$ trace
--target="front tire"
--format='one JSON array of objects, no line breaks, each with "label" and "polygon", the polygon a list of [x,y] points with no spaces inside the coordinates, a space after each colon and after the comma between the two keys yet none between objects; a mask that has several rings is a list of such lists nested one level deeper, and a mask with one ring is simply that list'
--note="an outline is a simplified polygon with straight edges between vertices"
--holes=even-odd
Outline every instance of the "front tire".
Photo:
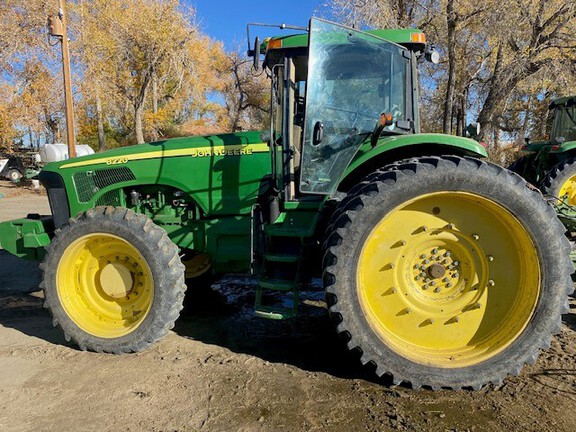
[{"label": "front tire", "polygon": [[547,195],[560,198],[563,203],[572,206],[576,206],[576,159],[572,158],[561,162],[554,166],[543,179],[540,188],[545,195]]},{"label": "front tire", "polygon": [[121,354],[142,351],[167,334],[179,316],[186,288],[184,282],[184,267],[178,256],[178,247],[168,238],[167,233],[145,216],[124,208],[98,207],[84,213],[57,232],[47,251],[46,257],[41,266],[44,272],[43,285],[46,306],[53,315],[53,324],[61,327],[67,339],[76,342],[81,349]]},{"label": "front tire", "polygon": [[562,313],[567,313],[567,296],[572,290],[568,243],[552,209],[519,177],[501,168],[475,159],[455,157],[426,157],[400,164],[395,170],[384,172],[355,194],[328,234],[324,278],[330,314],[337,324],[337,330],[348,339],[348,348],[361,351],[361,362],[373,364],[378,375],[391,374],[395,383],[410,382],[413,387],[452,388],[470,387],[477,389],[488,383],[500,383],[508,373],[517,374],[525,363],[534,363],[539,350],[548,348],[552,335],[560,330]]}]

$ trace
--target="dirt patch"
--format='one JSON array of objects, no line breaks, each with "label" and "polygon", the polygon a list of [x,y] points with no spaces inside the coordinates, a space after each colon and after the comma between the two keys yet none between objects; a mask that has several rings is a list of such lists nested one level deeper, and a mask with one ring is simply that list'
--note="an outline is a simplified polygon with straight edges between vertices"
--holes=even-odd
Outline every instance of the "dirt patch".
[{"label": "dirt patch", "polygon": [[9,181],[0,181],[0,194],[5,198],[26,197],[32,195],[46,196],[46,190],[42,185],[37,189],[35,189],[30,181],[23,181],[16,184]]},{"label": "dirt patch", "polygon": [[[0,252],[0,430],[13,431],[290,431],[377,431],[394,430],[417,431],[534,431],[547,430],[572,431],[576,426],[576,302],[565,319],[562,332],[534,366],[526,367],[519,377],[510,377],[499,387],[490,386],[478,392],[414,390],[403,387],[391,387],[389,381],[375,379],[339,341],[326,315],[319,286],[314,286],[304,293],[300,319],[282,322],[256,319],[251,312],[255,280],[247,277],[228,277],[213,284],[213,290],[193,293],[191,308],[179,319],[173,332],[147,352],[121,356],[82,352],[66,341],[60,331],[53,327],[50,315],[42,306],[42,295],[38,288],[40,276],[36,263],[27,263]],[[25,211],[25,199],[8,200],[12,211]],[[0,200],[0,220],[5,219],[6,206]]]}]

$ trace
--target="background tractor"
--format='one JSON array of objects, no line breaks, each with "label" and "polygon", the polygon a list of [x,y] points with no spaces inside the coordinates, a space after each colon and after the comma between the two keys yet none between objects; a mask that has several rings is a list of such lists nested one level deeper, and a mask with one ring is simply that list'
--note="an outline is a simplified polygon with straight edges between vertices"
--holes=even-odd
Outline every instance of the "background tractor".
[{"label": "background tractor", "polygon": [[[572,290],[567,241],[551,207],[517,175],[484,161],[485,149],[473,139],[419,132],[417,62],[427,54],[424,34],[414,29],[360,31],[313,18],[308,29],[293,35],[269,38],[249,51],[257,68],[261,64],[271,80],[271,130],[171,139],[50,164],[39,174],[48,194],[52,216],[34,215],[0,224],[1,247],[18,256],[42,260],[44,300],[57,325],[82,349],[120,354],[143,350],[165,336],[180,313],[186,287],[192,299],[203,275],[230,272],[251,272],[259,277],[254,313],[266,319],[293,318],[297,312],[299,286],[314,276],[322,276],[330,317],[349,347],[379,375],[392,375],[394,383],[409,382],[415,387],[479,388],[490,382],[500,383],[508,373],[518,373],[525,363],[533,363],[540,349],[546,349],[561,325],[561,314],[568,312],[567,297]],[[274,303],[278,292],[288,296],[292,302]]]},{"label": "background tractor", "polygon": [[[532,142],[528,139],[521,150],[522,155],[510,165],[509,169],[519,174],[528,181],[537,186],[547,196],[556,209],[558,216],[567,228],[568,235],[573,241],[576,234],[576,96],[558,98],[552,102],[549,107],[551,120],[549,140],[544,141]],[[570,255],[576,269],[576,249],[572,246]]]},{"label": "background tractor", "polygon": [[539,186],[544,194],[560,198],[568,205],[576,205],[576,96],[559,98],[553,101],[549,106],[551,120],[549,140],[544,141],[532,142],[528,139],[521,150],[522,155],[510,165],[509,169],[519,174],[532,183]]}]

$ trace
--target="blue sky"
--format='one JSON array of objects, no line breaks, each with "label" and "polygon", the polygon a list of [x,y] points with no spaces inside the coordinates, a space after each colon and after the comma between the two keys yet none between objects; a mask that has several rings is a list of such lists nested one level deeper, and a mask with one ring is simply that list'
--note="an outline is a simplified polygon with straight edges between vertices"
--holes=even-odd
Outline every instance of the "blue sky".
[{"label": "blue sky", "polygon": [[[272,24],[285,24],[306,27],[310,16],[320,16],[321,11],[325,11],[322,5],[326,1],[307,0],[270,1],[256,0],[225,1],[213,0],[184,0],[183,2],[195,8],[197,13],[197,18],[203,31],[214,39],[223,41],[227,50],[235,50],[238,45],[243,50],[247,49],[246,30],[246,24],[250,22],[256,22]],[[250,31],[252,40],[256,35],[263,37],[285,33],[289,34],[290,30],[258,28]]]}]

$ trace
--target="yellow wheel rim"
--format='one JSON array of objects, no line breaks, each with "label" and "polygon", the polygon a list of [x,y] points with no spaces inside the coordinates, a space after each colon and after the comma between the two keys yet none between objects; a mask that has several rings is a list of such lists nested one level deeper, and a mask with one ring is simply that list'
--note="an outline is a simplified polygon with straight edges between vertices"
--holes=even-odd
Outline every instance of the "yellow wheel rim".
[{"label": "yellow wheel rim", "polygon": [[444,192],[424,195],[404,203],[386,215],[367,236],[358,261],[357,287],[360,304],[371,327],[380,338],[397,353],[417,363],[443,368],[463,367],[477,364],[494,356],[512,344],[527,326],[533,314],[540,295],[540,270],[539,259],[530,236],[522,225],[510,212],[487,198],[465,192]]},{"label": "yellow wheel rim", "polygon": [[564,183],[560,189],[559,193],[559,197],[567,204],[571,206],[576,205],[576,175],[573,176]]},{"label": "yellow wheel rim", "polygon": [[144,257],[133,245],[118,236],[102,233],[82,236],[67,247],[58,265],[56,278],[58,296],[65,311],[71,320],[80,328],[91,335],[103,338],[117,338],[131,333],[143,322],[151,308],[154,291],[154,285],[151,271]]},{"label": "yellow wheel rim", "polygon": [[211,264],[210,256],[206,254],[199,254],[190,258],[186,258],[182,260],[182,261],[186,268],[185,273],[185,277],[188,279],[198,277],[202,275],[207,272],[210,268]]}]

